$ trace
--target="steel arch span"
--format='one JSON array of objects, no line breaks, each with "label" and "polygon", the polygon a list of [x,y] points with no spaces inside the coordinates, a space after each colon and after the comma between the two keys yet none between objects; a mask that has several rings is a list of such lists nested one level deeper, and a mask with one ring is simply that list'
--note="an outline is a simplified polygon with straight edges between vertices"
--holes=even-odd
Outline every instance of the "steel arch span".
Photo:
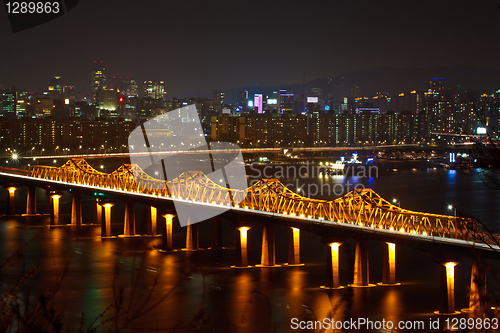
[{"label": "steel arch span", "polygon": [[[167,198],[188,200],[194,203],[204,203],[250,209],[255,212],[259,211],[320,220],[326,223],[335,222],[412,234],[454,239],[498,245],[497,236],[488,234],[482,231],[477,221],[472,218],[458,217],[420,212],[404,209],[390,203],[371,189],[356,189],[334,200],[321,200],[304,197],[288,189],[277,179],[261,179],[245,191],[230,189],[219,185],[200,171],[185,171],[174,179],[168,181],[160,180],[146,173],[138,165],[124,164],[111,173],[99,172],[82,159],[70,159],[61,167],[43,166],[31,166],[29,174],[32,177],[123,191],[134,193],[144,193]],[[238,206],[233,203],[240,202]]]}]

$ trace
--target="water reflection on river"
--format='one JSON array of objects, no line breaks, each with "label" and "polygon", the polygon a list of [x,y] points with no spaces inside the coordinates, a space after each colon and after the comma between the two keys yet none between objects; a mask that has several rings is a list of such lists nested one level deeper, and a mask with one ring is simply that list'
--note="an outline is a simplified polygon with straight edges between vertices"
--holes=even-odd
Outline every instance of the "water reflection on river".
[{"label": "water reflection on river", "polygon": [[[1,273],[2,289],[33,266],[40,267],[23,290],[30,289],[35,293],[43,292],[48,293],[58,288],[53,305],[61,312],[67,325],[76,323],[84,311],[88,324],[105,311],[104,316],[113,315],[115,309],[108,309],[121,286],[125,287],[122,319],[133,332],[172,329],[182,332],[197,329],[218,332],[291,332],[290,319],[315,320],[331,316],[341,320],[344,316],[365,317],[375,320],[428,320],[439,307],[439,283],[440,269],[431,256],[401,246],[397,248],[397,278],[403,285],[396,287],[380,287],[329,291],[318,288],[324,283],[327,249],[318,236],[302,233],[302,261],[307,265],[298,267],[234,269],[228,267],[234,263],[237,232],[225,221],[223,228],[225,250],[218,254],[213,251],[161,253],[152,249],[159,244],[159,238],[100,240],[100,226],[86,226],[78,231],[71,227],[49,228],[41,221],[5,217],[0,220],[0,258],[6,258],[27,242],[28,246],[23,252],[25,256],[11,267],[5,267]],[[447,206],[452,203],[459,211],[476,217],[493,229],[499,229],[500,191],[489,190],[477,177],[465,175],[453,170],[425,169],[403,171],[371,178],[336,177],[299,179],[299,185],[360,183],[372,188],[383,197],[389,200],[396,197],[404,208],[450,215]],[[456,268],[456,308],[468,307],[467,290],[470,280],[470,260],[463,260]],[[354,242],[348,241],[340,247],[341,285],[351,283],[354,254]],[[372,283],[380,282],[382,277],[382,244],[370,242],[370,279]],[[260,262],[261,226],[255,225],[248,233],[250,265],[254,265]],[[276,262],[286,263],[288,235],[286,228],[277,226],[276,231]],[[119,204],[113,208],[113,233],[120,234],[124,208]],[[210,245],[210,222],[200,224],[200,243],[203,248]],[[69,194],[61,198],[63,220],[68,220],[71,203]],[[184,246],[183,230],[177,225],[174,229],[174,244],[179,248]],[[91,223],[91,199],[84,202],[84,223]],[[499,300],[500,286],[489,277],[489,288]],[[44,211],[44,198],[41,191],[38,195],[39,211]],[[283,182],[296,183],[297,179],[289,178]],[[21,198],[25,195],[21,188],[16,195]],[[21,210],[23,201],[19,200],[17,209]],[[324,193],[322,198],[331,198],[330,194]]]}]

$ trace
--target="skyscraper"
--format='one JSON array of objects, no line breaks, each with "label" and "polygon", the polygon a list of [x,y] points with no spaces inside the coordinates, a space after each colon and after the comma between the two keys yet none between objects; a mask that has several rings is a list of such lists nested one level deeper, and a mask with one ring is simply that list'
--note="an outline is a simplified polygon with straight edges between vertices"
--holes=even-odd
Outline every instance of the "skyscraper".
[{"label": "skyscraper", "polygon": [[107,117],[118,117],[118,110],[119,96],[118,92],[114,89],[100,89],[97,93],[97,103],[99,111],[99,117],[105,109],[107,112]]},{"label": "skyscraper", "polygon": [[50,79],[48,88],[49,92],[53,92],[57,94],[62,94],[63,88],[61,81],[61,76],[52,76]]},{"label": "skyscraper", "polygon": [[214,90],[213,93],[213,97],[214,105],[218,106],[219,105],[224,105],[225,96],[225,92],[220,91],[218,90]]},{"label": "skyscraper", "polygon": [[0,91],[0,108],[1,114],[4,118],[15,119],[16,117],[16,91],[13,89],[9,90]]},{"label": "skyscraper", "polygon": [[143,98],[157,99],[161,99],[165,98],[167,93],[166,93],[164,85],[164,81],[157,81],[159,82],[151,81],[144,81],[143,86]]},{"label": "skyscraper", "polygon": [[280,90],[279,99],[279,112],[282,113],[289,114],[293,113],[294,97],[294,95],[292,94],[287,93],[286,90]]},{"label": "skyscraper", "polygon": [[94,68],[92,72],[92,94],[91,99],[94,103],[96,102],[97,92],[98,90],[107,88],[106,87],[106,79],[105,70],[107,65],[103,64],[103,62],[101,61],[93,61],[93,66]]},{"label": "skyscraper", "polygon": [[249,95],[249,93],[247,89],[242,89],[238,94],[238,106],[243,109],[247,107],[248,103]]},{"label": "skyscraper", "polygon": [[117,90],[120,94],[126,97],[137,97],[138,95],[138,85],[136,79],[128,76],[126,77],[115,77],[114,75],[112,84],[113,88]]},{"label": "skyscraper", "polygon": [[257,108],[258,114],[263,113],[263,95],[261,94],[254,94],[254,104],[253,102],[254,108]]}]

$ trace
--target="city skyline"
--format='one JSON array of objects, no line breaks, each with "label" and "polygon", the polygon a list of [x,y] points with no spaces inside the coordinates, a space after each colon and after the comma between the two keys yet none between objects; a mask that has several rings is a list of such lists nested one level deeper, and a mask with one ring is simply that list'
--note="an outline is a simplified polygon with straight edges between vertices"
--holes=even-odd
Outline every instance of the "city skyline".
[{"label": "city skyline", "polygon": [[92,60],[99,59],[109,64],[110,76],[141,76],[141,80],[164,80],[170,96],[205,95],[215,89],[226,90],[230,87],[274,86],[292,84],[301,84],[305,73],[306,81],[387,66],[398,68],[428,68],[436,66],[470,66],[498,71],[500,67],[495,56],[498,46],[491,42],[498,27],[497,19],[500,11],[495,2],[445,1],[438,3],[425,1],[414,4],[386,1],[375,4],[361,3],[320,2],[313,5],[303,2],[290,3],[279,1],[264,4],[226,3],[191,6],[187,3],[152,3],[147,6],[138,2],[126,1],[115,3],[89,1],[81,3],[70,12],[55,20],[29,30],[13,34],[6,19],[0,25],[0,35],[5,51],[0,55],[1,71],[0,84],[20,86],[27,81],[32,89],[44,87],[49,76],[60,75],[72,85],[87,87]]}]

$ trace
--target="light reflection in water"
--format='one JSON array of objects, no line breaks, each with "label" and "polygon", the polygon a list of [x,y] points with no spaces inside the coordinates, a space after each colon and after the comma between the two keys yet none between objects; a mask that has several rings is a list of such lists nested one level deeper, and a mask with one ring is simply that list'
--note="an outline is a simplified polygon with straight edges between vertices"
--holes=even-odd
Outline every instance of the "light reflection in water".
[{"label": "light reflection in water", "polygon": [[251,314],[255,312],[252,309],[253,287],[252,285],[251,276],[247,270],[243,270],[236,272],[238,273],[234,278],[233,286],[234,290],[232,294],[231,303],[232,321],[237,328],[242,329],[247,329],[251,327],[252,321]]},{"label": "light reflection in water", "polygon": [[402,319],[402,312],[404,309],[401,303],[400,296],[400,292],[394,288],[400,288],[398,287],[385,287],[386,291],[380,308],[382,317],[389,321],[396,323]]},{"label": "light reflection in water", "polygon": [[307,293],[310,292],[306,289],[304,272],[298,267],[292,267],[289,269],[287,269],[286,281],[284,282],[284,286],[286,289],[286,295],[283,305],[287,313],[285,314],[290,318],[303,318],[305,311],[303,304],[307,298]]}]

